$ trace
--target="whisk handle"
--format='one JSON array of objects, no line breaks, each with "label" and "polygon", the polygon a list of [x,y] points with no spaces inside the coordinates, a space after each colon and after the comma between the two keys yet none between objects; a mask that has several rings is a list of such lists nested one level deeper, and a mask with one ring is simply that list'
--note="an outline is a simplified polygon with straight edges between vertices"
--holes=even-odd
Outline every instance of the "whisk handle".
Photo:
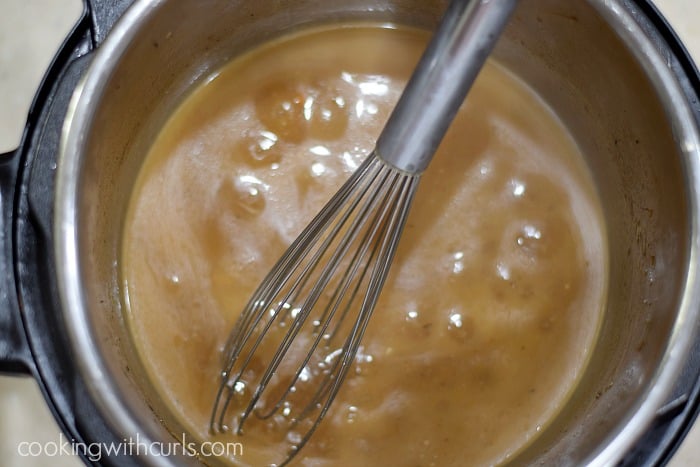
[{"label": "whisk handle", "polygon": [[456,113],[503,30],[518,0],[452,0],[445,13],[437,30],[417,66],[377,142],[377,154],[386,162],[398,169],[411,174],[419,174],[427,167]]}]

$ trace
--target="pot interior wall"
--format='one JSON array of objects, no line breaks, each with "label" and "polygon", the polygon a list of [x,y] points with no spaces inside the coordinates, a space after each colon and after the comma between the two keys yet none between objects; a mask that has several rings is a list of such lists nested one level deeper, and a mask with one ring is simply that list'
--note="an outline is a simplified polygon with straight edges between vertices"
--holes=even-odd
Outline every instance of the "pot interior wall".
[{"label": "pot interior wall", "polygon": [[[608,309],[588,371],[559,418],[515,462],[580,463],[625,423],[647,392],[662,361],[675,324],[689,253],[687,199],[680,152],[656,91],[621,40],[589,3],[548,0],[524,0],[496,50],[498,60],[531,84],[571,130],[587,159],[604,204],[610,253]],[[151,388],[133,349],[123,318],[118,265],[122,224],[132,184],[148,147],[158,129],[189,88],[238,53],[283,32],[309,24],[348,19],[393,22],[433,28],[445,3],[414,0],[368,1],[254,1],[180,0],[153,3],[127,46],[101,95],[93,97],[96,110],[86,140],[79,195],[81,263],[90,319],[111,377],[133,414],[155,439],[182,432]]]}]

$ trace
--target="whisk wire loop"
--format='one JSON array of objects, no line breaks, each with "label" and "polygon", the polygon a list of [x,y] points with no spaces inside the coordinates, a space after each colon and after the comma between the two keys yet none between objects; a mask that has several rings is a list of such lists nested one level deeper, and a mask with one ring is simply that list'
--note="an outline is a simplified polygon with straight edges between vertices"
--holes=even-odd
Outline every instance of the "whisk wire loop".
[{"label": "whisk wire loop", "polygon": [[[222,382],[217,392],[210,425],[212,431],[225,431],[224,417],[243,372],[248,365],[254,353],[254,348],[249,354],[238,373],[232,377],[233,368],[243,350],[243,344],[249,341],[265,315],[264,310],[285,286],[297,268],[290,269],[289,265],[298,265],[311,252],[306,246],[315,244],[325,231],[324,227],[342,214],[339,209],[353,193],[361,192],[375,180],[380,168],[377,159],[369,156],[297,238],[271,270],[251,297],[231,333],[224,348],[225,368],[222,374]],[[262,338],[273,324],[271,319],[260,334],[255,349],[260,343]],[[279,307],[285,305],[283,300],[274,311],[273,318],[279,315]],[[361,198],[358,198],[349,208],[351,211]],[[215,419],[217,412],[220,418]]]},{"label": "whisk wire loop", "polygon": [[[386,164],[373,152],[291,246],[263,281],[247,304],[225,347],[225,364],[210,423],[213,433],[230,430],[225,422],[229,416],[236,420],[234,431],[239,434],[252,413],[261,421],[283,422],[300,433],[285,464],[304,446],[328,411],[352,365],[384,281],[420,177],[403,173]],[[310,376],[320,380],[311,394],[302,397],[296,387]],[[268,338],[276,343],[270,357],[265,357],[263,349]],[[343,342],[336,344],[336,338],[346,326],[350,327]],[[304,297],[298,307],[293,306],[300,297]],[[247,387],[255,387],[249,396]],[[281,339],[272,337],[282,333]],[[235,407],[236,414],[228,414]],[[352,313],[355,320],[347,319]]]}]

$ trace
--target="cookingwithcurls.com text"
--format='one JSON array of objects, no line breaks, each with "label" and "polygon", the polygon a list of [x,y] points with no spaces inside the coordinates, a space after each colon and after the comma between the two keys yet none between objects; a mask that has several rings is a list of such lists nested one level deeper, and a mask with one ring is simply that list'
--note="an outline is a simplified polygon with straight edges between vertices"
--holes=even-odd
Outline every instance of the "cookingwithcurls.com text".
[{"label": "cookingwithcurls.com text", "polygon": [[162,456],[211,457],[239,457],[243,455],[243,444],[238,442],[209,441],[198,443],[188,440],[184,433],[178,442],[144,441],[137,433],[135,437],[125,438],[120,442],[103,442],[87,443],[67,438],[61,433],[57,441],[42,442],[34,441],[23,441],[17,444],[17,454],[22,457],[46,457],[69,456],[81,456],[92,462],[98,462],[107,457],[118,456]]}]

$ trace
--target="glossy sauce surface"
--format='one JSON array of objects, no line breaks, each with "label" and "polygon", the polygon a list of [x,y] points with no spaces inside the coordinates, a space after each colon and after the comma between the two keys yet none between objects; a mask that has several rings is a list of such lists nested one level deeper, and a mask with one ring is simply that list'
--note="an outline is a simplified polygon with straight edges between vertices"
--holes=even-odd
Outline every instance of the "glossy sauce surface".
[{"label": "glossy sauce surface", "polygon": [[[300,465],[430,466],[485,465],[502,462],[529,443],[556,414],[583,371],[601,319],[606,285],[606,250],[601,208],[581,155],[559,120],[525,85],[498,64],[487,64],[422,180],[394,264],[352,372],[321,428],[296,461]],[[129,324],[136,346],[155,387],[180,421],[200,440],[209,439],[208,421],[221,370],[221,349],[237,315],[262,277],[321,206],[368,154],[428,39],[426,32],[365,25],[310,30],[267,45],[235,60],[192,93],[166,124],[147,157],[135,187],[127,217],[121,263]],[[288,446],[284,441],[244,436],[241,462],[260,466],[272,452],[284,453]]]}]

